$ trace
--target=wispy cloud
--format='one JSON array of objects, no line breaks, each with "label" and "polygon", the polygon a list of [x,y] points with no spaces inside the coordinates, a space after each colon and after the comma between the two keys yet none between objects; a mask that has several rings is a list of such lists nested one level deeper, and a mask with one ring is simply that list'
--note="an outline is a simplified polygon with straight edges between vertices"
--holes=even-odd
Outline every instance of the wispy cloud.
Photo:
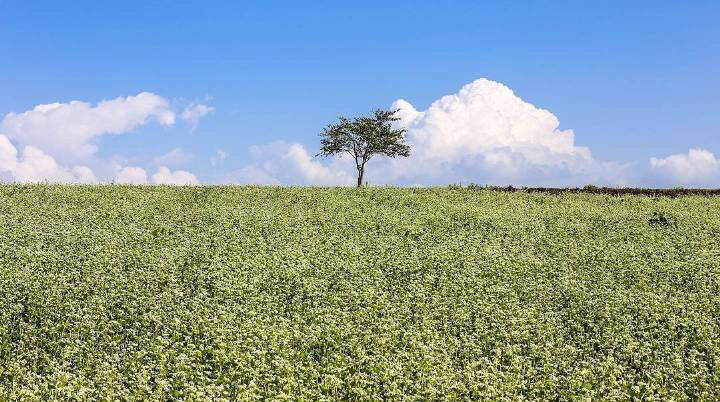
[{"label": "wispy cloud", "polygon": [[168,152],[158,157],[154,158],[153,163],[157,165],[173,166],[182,165],[192,160],[194,155],[180,148],[174,148]]},{"label": "wispy cloud", "polygon": [[225,150],[221,149],[216,149],[216,150],[214,155],[210,157],[210,163],[212,167],[217,167],[218,165],[222,164],[229,155]]},{"label": "wispy cloud", "polygon": [[204,104],[192,103],[184,109],[180,115],[181,119],[189,123],[194,130],[197,127],[199,120],[203,117],[215,111],[215,108]]}]

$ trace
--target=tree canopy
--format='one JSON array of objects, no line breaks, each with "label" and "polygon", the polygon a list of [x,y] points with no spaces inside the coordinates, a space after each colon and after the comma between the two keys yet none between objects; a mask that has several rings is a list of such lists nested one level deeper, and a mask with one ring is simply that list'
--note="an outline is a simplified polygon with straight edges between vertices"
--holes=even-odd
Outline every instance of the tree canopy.
[{"label": "tree canopy", "polygon": [[357,171],[357,185],[359,188],[362,184],[366,163],[375,155],[383,155],[393,158],[398,156],[409,157],[411,148],[405,142],[405,129],[394,127],[393,122],[400,120],[395,115],[398,110],[387,110],[377,109],[369,116],[358,117],[351,120],[341,116],[338,122],[327,126],[321,134],[321,149],[318,156],[326,157],[338,154],[347,153],[354,158]]}]

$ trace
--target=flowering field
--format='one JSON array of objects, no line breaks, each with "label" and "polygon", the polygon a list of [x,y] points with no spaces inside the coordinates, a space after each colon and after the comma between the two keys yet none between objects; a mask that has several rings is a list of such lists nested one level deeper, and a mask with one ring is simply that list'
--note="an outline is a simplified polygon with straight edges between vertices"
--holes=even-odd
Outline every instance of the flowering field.
[{"label": "flowering field", "polygon": [[536,399],[577,400],[720,400],[720,198],[693,196],[675,198],[578,194],[555,195],[456,189],[316,189],[233,187],[163,187],[17,185],[0,187],[0,400],[169,400],[329,400]]}]

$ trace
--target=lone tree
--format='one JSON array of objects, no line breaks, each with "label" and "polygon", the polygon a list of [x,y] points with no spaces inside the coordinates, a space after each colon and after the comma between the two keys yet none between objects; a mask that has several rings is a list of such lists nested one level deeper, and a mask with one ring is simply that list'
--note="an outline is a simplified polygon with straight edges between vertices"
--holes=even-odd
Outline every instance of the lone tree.
[{"label": "lone tree", "polygon": [[328,125],[321,134],[321,151],[317,156],[327,157],[333,155],[344,153],[348,153],[354,158],[358,174],[357,179],[357,187],[361,187],[365,170],[365,165],[373,155],[384,155],[393,158],[397,156],[409,157],[411,148],[405,144],[404,134],[407,130],[393,128],[392,122],[400,120],[395,114],[398,110],[375,110],[370,117],[363,116],[351,120],[341,116],[338,123]]}]

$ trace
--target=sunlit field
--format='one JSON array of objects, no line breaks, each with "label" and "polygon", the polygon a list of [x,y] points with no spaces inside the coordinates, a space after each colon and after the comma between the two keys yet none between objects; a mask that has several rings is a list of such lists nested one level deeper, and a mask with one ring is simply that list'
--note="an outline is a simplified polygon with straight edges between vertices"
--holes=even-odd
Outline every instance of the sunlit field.
[{"label": "sunlit field", "polygon": [[170,400],[431,400],[435,399],[494,400],[720,400],[720,198],[700,196],[665,197],[527,193],[461,189],[316,188],[0,185],[0,400]]}]

